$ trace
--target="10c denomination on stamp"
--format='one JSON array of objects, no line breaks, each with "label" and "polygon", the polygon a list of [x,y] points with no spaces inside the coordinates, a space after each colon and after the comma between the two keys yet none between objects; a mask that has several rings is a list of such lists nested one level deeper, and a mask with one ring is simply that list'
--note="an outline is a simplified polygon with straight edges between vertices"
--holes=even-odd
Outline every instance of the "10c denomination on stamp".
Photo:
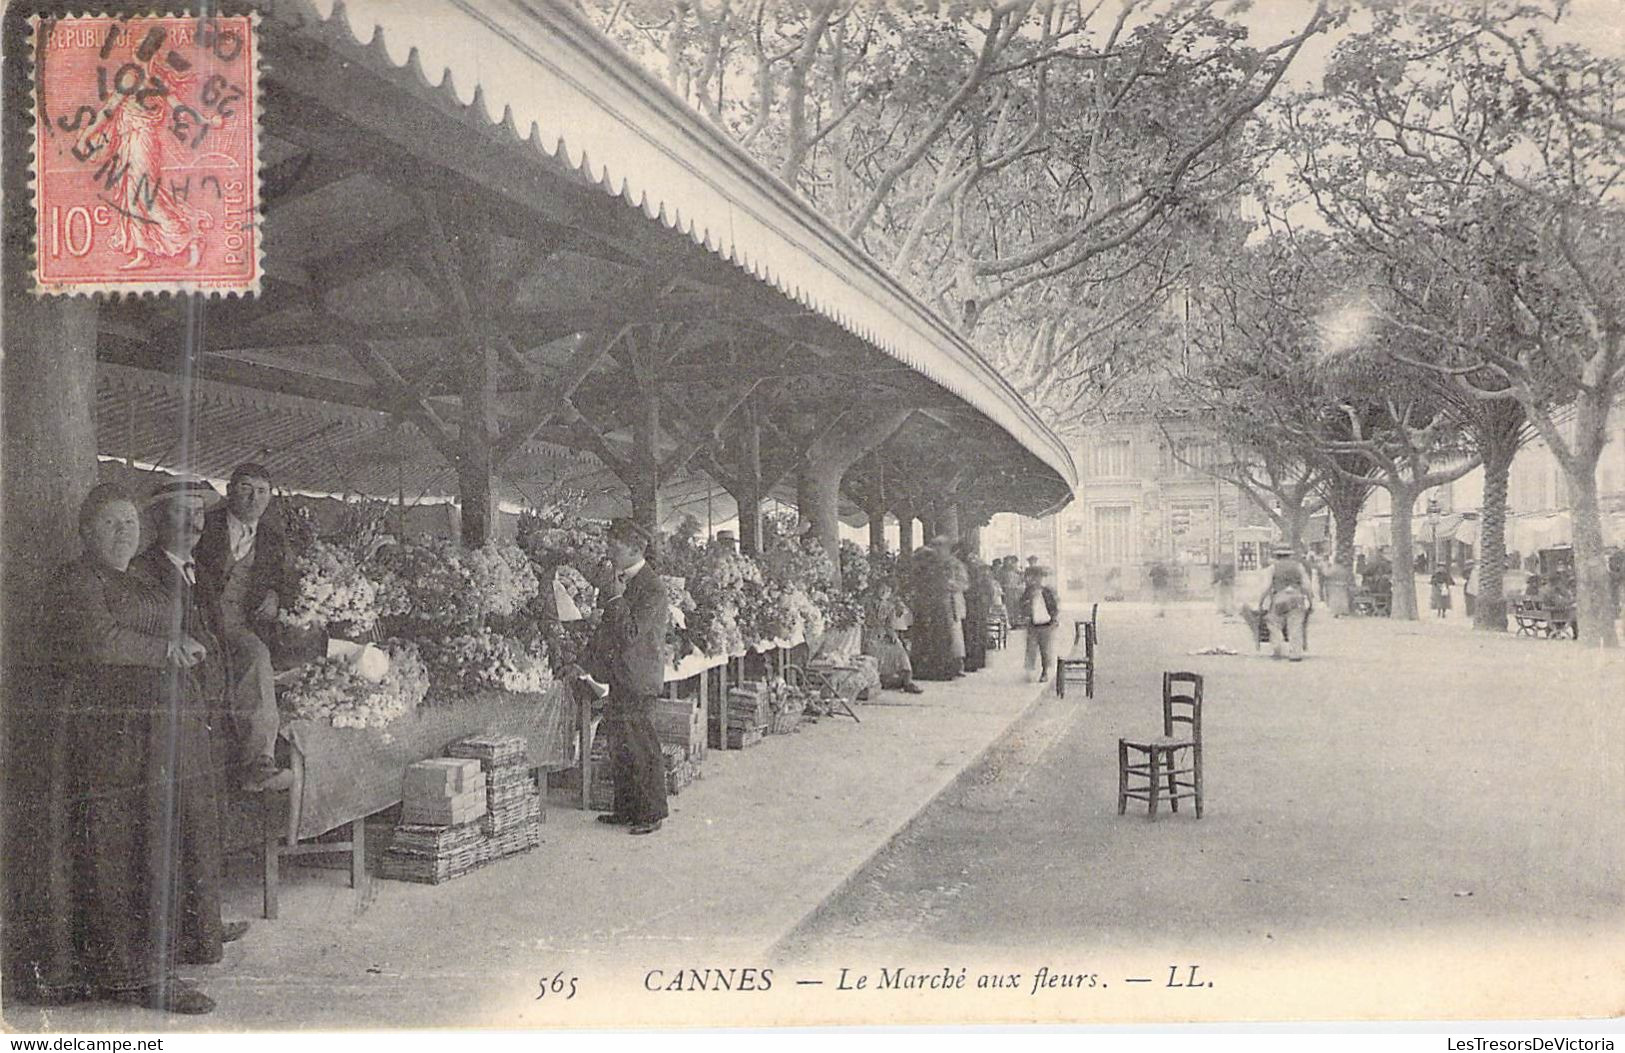
[{"label": "10c denomination on stamp", "polygon": [[34,20],[35,92],[33,178],[35,213],[34,277],[37,294],[66,294],[116,292],[257,293],[263,264],[259,231],[257,15],[157,15],[142,17],[75,16]]}]

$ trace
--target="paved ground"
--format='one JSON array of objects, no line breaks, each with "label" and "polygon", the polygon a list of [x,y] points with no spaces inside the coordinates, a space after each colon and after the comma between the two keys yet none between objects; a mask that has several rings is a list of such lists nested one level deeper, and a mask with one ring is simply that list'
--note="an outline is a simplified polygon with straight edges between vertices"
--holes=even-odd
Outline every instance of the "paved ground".
[{"label": "paved ground", "polygon": [[[338,872],[290,867],[282,921],[263,922],[199,978],[221,1006],[212,1017],[181,1020],[100,1005],[47,1012],[8,1006],[6,1025],[32,1031],[769,1023],[1449,1017],[1619,1012],[1625,1004],[1625,763],[1625,660],[1554,642],[1482,637],[1454,623],[1326,622],[1313,625],[1311,659],[1297,666],[1252,656],[1238,625],[1191,604],[1156,620],[1148,608],[1103,607],[1100,691],[1061,700],[1022,681],[1017,650],[997,655],[995,669],[916,698],[889,693],[861,710],[864,724],[830,720],[742,753],[713,754],[660,835],[630,839],[567,807],[550,810],[543,849],[436,888],[378,881],[359,903]],[[1115,738],[1153,725],[1161,670],[1186,667],[1207,676],[1207,816],[1116,816]],[[258,894],[247,872],[232,885],[231,916],[254,916]],[[578,998],[537,997],[539,980],[577,976]],[[1194,658],[1188,651],[1220,643],[1245,654]],[[700,975],[706,992],[651,990]]]},{"label": "paved ground", "polygon": [[[852,963],[969,963],[971,980],[998,962],[1030,988],[1037,969],[1096,976],[1096,989],[990,995],[978,1008],[986,1018],[1154,1019],[1529,1016],[1622,1012],[1625,1002],[1625,778],[1625,661],[1580,652],[1573,644],[1479,636],[1461,622],[1324,621],[1311,626],[1312,657],[1299,665],[1253,656],[1238,626],[1190,604],[1155,620],[1147,609],[1103,608],[1100,688],[1093,702],[1051,699],[1035,709],[850,884],[782,944],[779,953],[827,976]],[[1160,671],[1186,668],[1206,676],[1206,817],[1116,815],[1115,739],[1148,732],[1158,719]],[[1170,965],[1186,984],[1191,963],[1205,988],[1167,988]],[[1241,647],[1241,657],[1189,655],[1213,643]]]},{"label": "paved ground", "polygon": [[[889,691],[858,709],[863,723],[830,718],[748,750],[710,753],[699,781],[672,800],[673,818],[653,837],[632,837],[597,823],[556,794],[540,849],[436,887],[377,880],[360,902],[338,871],[286,866],[281,920],[259,922],[222,964],[194,974],[220,1007],[207,1018],[179,1019],[102,1004],[48,1011],[8,1006],[5,1023],[28,1030],[256,1029],[596,1024],[720,1019],[706,1002],[644,990],[649,970],[766,967],[765,952],[857,870],[1009,727],[1039,694],[1016,670],[1020,655],[1006,651],[986,671],[915,697]],[[258,889],[245,859],[230,888],[227,917],[258,917]],[[581,977],[577,999],[537,998],[539,980],[560,972]],[[387,841],[387,823],[373,831]]]}]

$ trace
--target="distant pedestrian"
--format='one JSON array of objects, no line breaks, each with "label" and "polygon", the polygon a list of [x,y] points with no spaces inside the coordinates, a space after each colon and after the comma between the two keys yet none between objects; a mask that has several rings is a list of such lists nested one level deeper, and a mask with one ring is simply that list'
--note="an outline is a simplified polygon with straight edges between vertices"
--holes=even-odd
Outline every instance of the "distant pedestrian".
[{"label": "distant pedestrian", "polygon": [[1431,605],[1437,616],[1443,619],[1452,606],[1452,595],[1450,590],[1454,587],[1455,582],[1447,566],[1442,564],[1433,573],[1431,579]]},{"label": "distant pedestrian", "polygon": [[1284,641],[1287,646],[1287,656],[1292,661],[1301,661],[1306,623],[1311,607],[1308,570],[1295,558],[1291,547],[1276,546],[1267,584],[1259,602],[1269,627],[1274,658],[1282,658]]},{"label": "distant pedestrian", "polygon": [[1213,569],[1213,581],[1216,607],[1219,613],[1227,619],[1234,613],[1234,597],[1236,574],[1236,569],[1233,563],[1224,562],[1215,565]]},{"label": "distant pedestrian", "polygon": [[1054,633],[1060,617],[1058,598],[1054,589],[1044,583],[1046,574],[1041,566],[1029,566],[1025,572],[1026,587],[1020,601],[1020,608],[1026,612],[1028,622],[1025,659],[1028,680],[1032,681],[1035,665],[1038,670],[1038,682],[1047,681],[1049,669],[1054,659]]},{"label": "distant pedestrian", "polygon": [[1479,562],[1470,560],[1465,566],[1467,572],[1463,582],[1464,600],[1464,615],[1471,620],[1476,614],[1476,603],[1479,590]]}]

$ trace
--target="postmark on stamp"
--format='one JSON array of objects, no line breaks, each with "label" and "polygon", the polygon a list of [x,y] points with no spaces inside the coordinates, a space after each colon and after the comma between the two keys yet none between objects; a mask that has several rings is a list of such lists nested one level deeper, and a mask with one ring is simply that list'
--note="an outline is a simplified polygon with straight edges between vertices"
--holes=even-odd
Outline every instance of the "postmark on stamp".
[{"label": "postmark on stamp", "polygon": [[34,290],[39,294],[120,293],[257,293],[262,269],[259,218],[257,15],[232,15],[77,16],[35,19],[33,37],[35,70],[33,183],[35,212]]}]

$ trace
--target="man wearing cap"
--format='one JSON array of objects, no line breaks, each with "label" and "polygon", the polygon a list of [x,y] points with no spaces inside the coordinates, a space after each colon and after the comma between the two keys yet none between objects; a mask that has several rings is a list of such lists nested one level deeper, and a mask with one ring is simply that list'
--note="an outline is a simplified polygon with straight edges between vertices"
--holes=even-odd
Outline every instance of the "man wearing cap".
[{"label": "man wearing cap", "polygon": [[1270,569],[1267,584],[1259,602],[1270,630],[1273,658],[1282,658],[1283,636],[1288,646],[1288,657],[1295,662],[1302,658],[1304,632],[1310,607],[1309,573],[1301,561],[1295,559],[1291,546],[1277,545],[1274,550],[1274,563]]},{"label": "man wearing cap", "polygon": [[252,793],[290,785],[292,776],[277,767],[274,754],[279,722],[274,693],[271,659],[266,637],[274,626],[285,569],[285,542],[274,518],[265,516],[271,500],[269,473],[260,464],[239,464],[230,477],[225,505],[208,513],[195,553],[198,586],[207,603],[216,604],[234,681],[228,699],[242,770],[242,787]]},{"label": "man wearing cap", "polygon": [[632,834],[649,834],[659,829],[667,811],[664,762],[653,721],[655,702],[664,681],[664,648],[669,612],[665,587],[645,557],[653,540],[643,527],[631,519],[616,519],[610,526],[607,541],[613,577],[609,587],[612,594],[587,652],[587,670],[610,687],[605,712],[614,790],[614,811],[598,817],[600,822],[629,826]]}]

